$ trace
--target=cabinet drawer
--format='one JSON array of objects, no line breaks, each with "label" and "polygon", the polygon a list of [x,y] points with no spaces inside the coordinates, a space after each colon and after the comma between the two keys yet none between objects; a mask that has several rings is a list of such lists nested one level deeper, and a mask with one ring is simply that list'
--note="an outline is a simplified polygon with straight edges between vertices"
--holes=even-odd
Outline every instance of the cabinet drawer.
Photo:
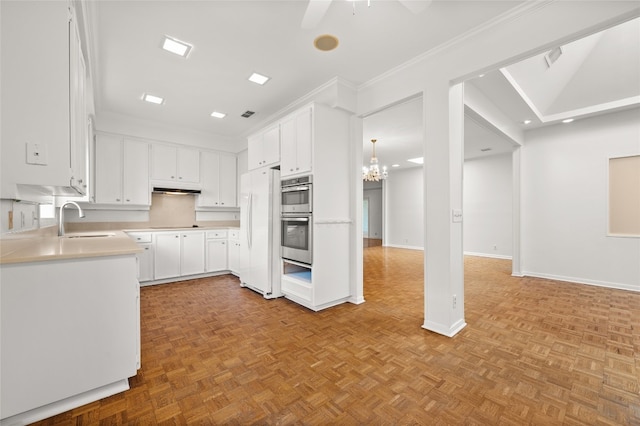
[{"label": "cabinet drawer", "polygon": [[148,232],[129,232],[128,235],[132,238],[138,243],[151,243],[152,241],[152,233]]},{"label": "cabinet drawer", "polygon": [[239,230],[230,230],[228,231],[229,235],[229,239],[231,240],[235,240],[239,239]]},{"label": "cabinet drawer", "polygon": [[225,230],[213,230],[211,231],[207,231],[206,234],[206,238],[209,239],[226,239],[227,237],[227,231]]}]

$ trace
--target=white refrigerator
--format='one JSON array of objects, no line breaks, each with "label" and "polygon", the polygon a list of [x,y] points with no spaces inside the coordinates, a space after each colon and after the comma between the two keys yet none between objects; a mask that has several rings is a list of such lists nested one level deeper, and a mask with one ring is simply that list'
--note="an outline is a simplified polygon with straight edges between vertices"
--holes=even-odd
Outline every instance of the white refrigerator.
[{"label": "white refrigerator", "polygon": [[241,176],[240,256],[239,269],[239,274],[241,286],[249,288],[261,294],[266,298],[274,298],[282,296],[280,282],[280,171],[275,169],[263,168],[250,171]]}]

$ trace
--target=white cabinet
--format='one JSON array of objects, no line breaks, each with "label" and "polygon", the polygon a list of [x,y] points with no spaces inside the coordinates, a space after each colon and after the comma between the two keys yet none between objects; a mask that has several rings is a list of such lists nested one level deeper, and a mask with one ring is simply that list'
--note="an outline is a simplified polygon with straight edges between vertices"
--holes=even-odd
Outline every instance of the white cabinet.
[{"label": "white cabinet", "polygon": [[198,198],[197,203],[199,207],[237,207],[237,174],[236,157],[232,155],[219,154],[211,151],[202,151],[200,154],[201,165],[200,169],[201,175],[201,193]]},{"label": "white cabinet", "polygon": [[226,270],[228,269],[227,260],[228,262],[227,235],[227,231],[225,230],[206,231],[206,243],[207,247],[206,252],[206,272],[216,272]]},{"label": "white cabinet", "polygon": [[280,160],[280,129],[279,125],[275,125],[258,134],[252,136],[248,138],[248,169],[251,170],[270,165],[277,164]]},{"label": "white cabinet", "polygon": [[239,263],[240,249],[239,230],[229,230],[228,247],[228,268],[234,275],[239,276]]},{"label": "white cabinet", "polygon": [[308,107],[284,119],[281,123],[281,177],[285,177],[293,175],[311,172],[312,164],[312,109]]},{"label": "white cabinet", "polygon": [[116,136],[100,134],[96,139],[95,154],[95,195],[93,199],[95,203],[104,204],[137,205],[146,206],[150,205],[149,170],[149,164],[148,143],[139,141],[125,139]]},{"label": "white cabinet", "polygon": [[143,252],[136,254],[136,257],[138,269],[138,281],[141,282],[152,281],[154,278],[154,248],[152,240],[152,234],[149,232],[128,232],[127,234],[133,239],[135,240],[139,247],[143,249]]},{"label": "white cabinet", "polygon": [[181,252],[181,244],[180,233],[157,233],[154,237],[154,277],[156,280],[176,277],[180,276]]},{"label": "white cabinet", "polygon": [[178,184],[184,184],[188,186],[197,186],[200,182],[200,152],[196,149],[159,144],[152,144],[151,149],[151,180],[155,181],[160,184],[167,184],[171,186]]},{"label": "white cabinet", "polygon": [[154,268],[154,279],[158,280],[182,276],[200,274],[205,272],[205,231],[182,231],[180,232],[161,232],[155,233]]},{"label": "white cabinet", "polygon": [[190,275],[205,273],[205,232],[181,232],[181,250],[180,263],[181,261],[180,275]]},{"label": "white cabinet", "polygon": [[[0,73],[2,92],[0,99],[2,152],[0,168],[0,179],[2,186],[1,199],[25,199],[19,196],[17,184],[36,185],[42,193],[47,194],[79,196],[78,191],[85,192],[87,165],[86,114],[82,54],[78,39],[75,18],[69,11],[73,9],[70,2],[21,2],[2,2],[0,37],[3,41]],[[4,42],[9,40],[20,41],[12,43]]]}]

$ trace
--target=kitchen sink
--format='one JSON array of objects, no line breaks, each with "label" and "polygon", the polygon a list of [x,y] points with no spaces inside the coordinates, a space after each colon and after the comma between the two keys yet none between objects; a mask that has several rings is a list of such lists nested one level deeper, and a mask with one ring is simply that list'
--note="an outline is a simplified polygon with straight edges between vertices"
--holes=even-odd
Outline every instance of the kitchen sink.
[{"label": "kitchen sink", "polygon": [[71,234],[63,236],[63,238],[94,238],[111,237],[115,235],[114,233],[84,233],[80,234]]}]

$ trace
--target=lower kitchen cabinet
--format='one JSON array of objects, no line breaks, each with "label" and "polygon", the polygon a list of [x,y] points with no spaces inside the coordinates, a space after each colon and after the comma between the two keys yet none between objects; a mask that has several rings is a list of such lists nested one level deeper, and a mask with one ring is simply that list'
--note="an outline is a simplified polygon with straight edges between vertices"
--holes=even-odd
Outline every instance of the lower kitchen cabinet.
[{"label": "lower kitchen cabinet", "polygon": [[180,276],[200,274],[205,272],[205,232],[181,232],[181,259]]},{"label": "lower kitchen cabinet", "polygon": [[229,230],[228,249],[228,268],[233,275],[239,276],[239,261],[240,251],[239,230]]},{"label": "lower kitchen cabinet", "polygon": [[181,250],[180,233],[157,233],[154,237],[154,245],[155,249],[154,258],[154,279],[160,279],[171,278],[180,276]]},{"label": "lower kitchen cabinet", "polygon": [[206,255],[207,259],[206,264],[206,272],[214,272],[223,271],[228,269],[227,230],[214,230],[212,231],[207,231],[206,236]]},{"label": "lower kitchen cabinet", "polygon": [[139,247],[143,249],[143,252],[136,254],[136,257],[138,269],[138,281],[141,282],[152,281],[154,278],[154,248],[152,240],[152,234],[149,232],[128,232],[127,234],[133,239],[135,240]]},{"label": "lower kitchen cabinet", "polygon": [[181,276],[201,274],[205,272],[205,256],[204,231],[184,231],[180,232],[155,233],[155,239],[154,262],[154,280],[173,278]]}]

